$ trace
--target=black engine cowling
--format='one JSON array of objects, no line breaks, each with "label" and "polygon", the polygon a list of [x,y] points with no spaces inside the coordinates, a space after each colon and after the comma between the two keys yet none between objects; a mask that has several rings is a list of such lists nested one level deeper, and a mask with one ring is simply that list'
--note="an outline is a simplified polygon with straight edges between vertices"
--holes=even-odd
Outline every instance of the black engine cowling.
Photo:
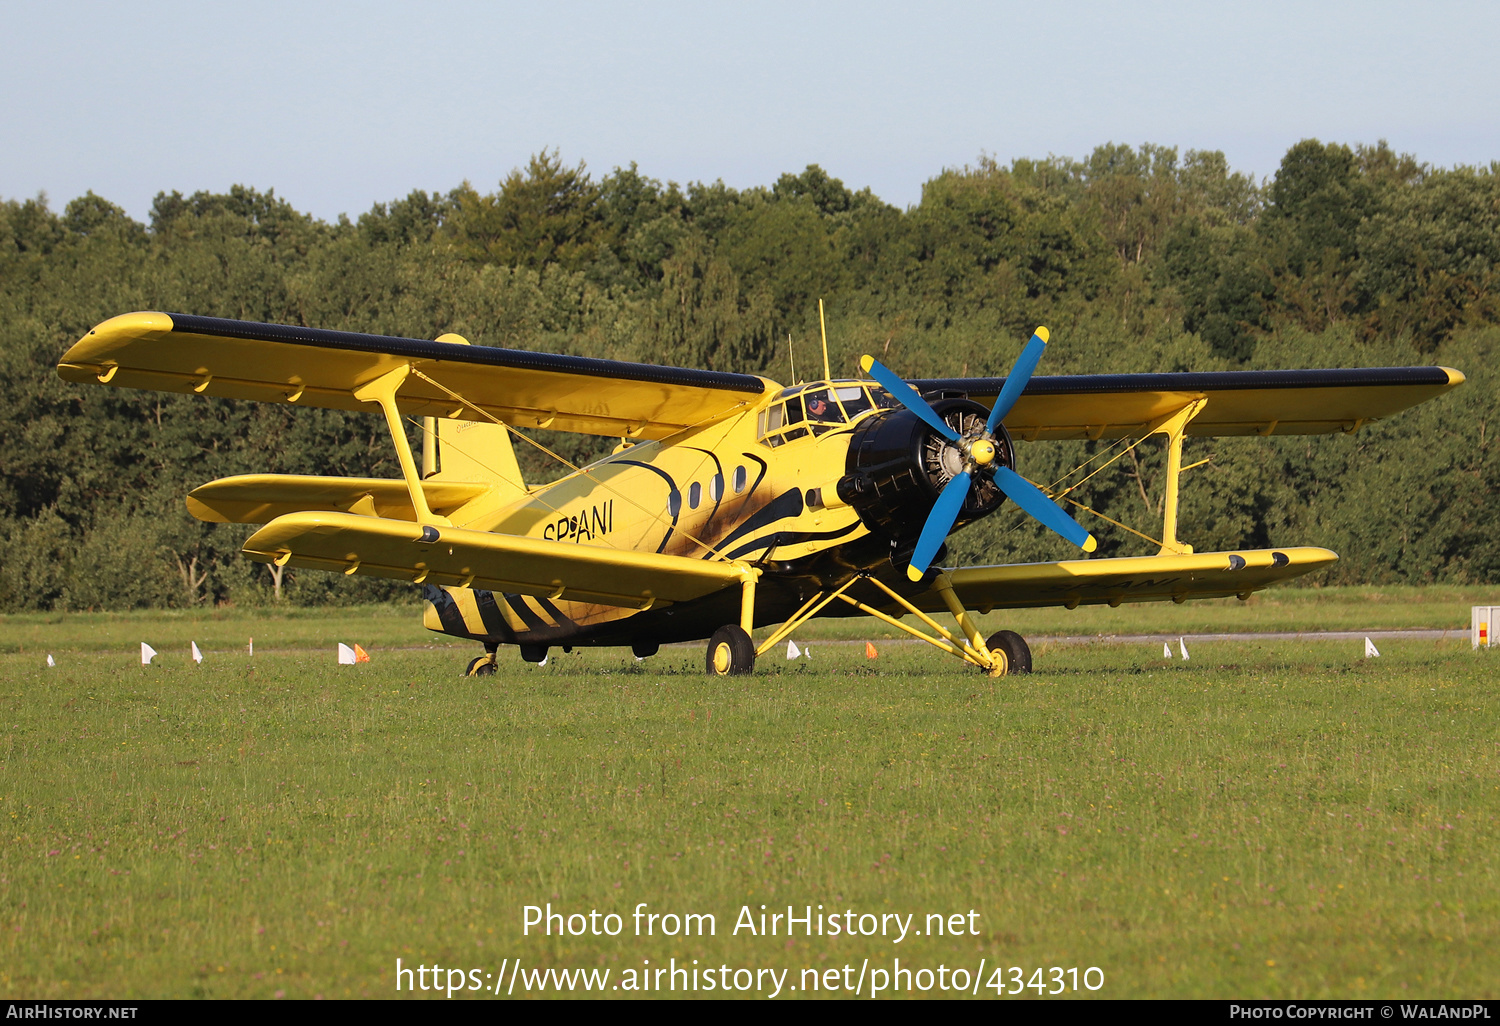
[{"label": "black engine cowling", "polygon": [[[837,484],[838,496],[855,510],[872,535],[889,542],[893,555],[911,552],[942,488],[963,468],[962,452],[907,409],[894,409],[865,420],[853,431],[846,460],[846,474]],[[990,411],[969,399],[951,398],[931,402],[932,409],[961,436],[973,436],[982,432]],[[954,529],[988,515],[1001,505],[1005,497],[986,472],[976,473]],[[995,432],[996,456],[992,466],[1014,467],[1014,451],[1011,438],[1001,424]]]}]

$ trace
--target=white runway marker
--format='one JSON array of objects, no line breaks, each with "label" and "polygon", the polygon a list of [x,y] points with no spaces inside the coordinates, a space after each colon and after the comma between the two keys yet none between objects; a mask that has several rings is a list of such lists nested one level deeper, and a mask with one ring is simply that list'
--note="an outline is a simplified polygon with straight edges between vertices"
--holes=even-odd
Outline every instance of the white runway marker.
[{"label": "white runway marker", "polygon": [[1186,661],[1189,660],[1189,654],[1187,648],[1186,648],[1184,639],[1180,637],[1179,642],[1180,651],[1182,660]]},{"label": "white runway marker", "polygon": [[356,656],[354,650],[344,643],[339,643],[337,651],[339,665],[354,665],[356,661]]},{"label": "white runway marker", "polygon": [[1163,657],[1169,660],[1173,658],[1169,643],[1164,642],[1163,647]]},{"label": "white runway marker", "polygon": [[47,657],[47,667],[55,667],[56,664],[53,655],[49,653]]},{"label": "white runway marker", "polygon": [[141,664],[146,665],[150,664],[152,659],[158,654],[151,646],[143,642],[141,645]]},{"label": "white runway marker", "polygon": [[201,664],[203,660],[203,655],[195,641],[191,641],[191,655],[195,664]]},{"label": "white runway marker", "polygon": [[1380,657],[1379,651],[1369,637],[1364,638],[1364,654],[1366,658],[1376,658]]},{"label": "white runway marker", "polygon": [[801,655],[801,651],[794,641],[789,640],[787,645],[786,658],[793,661]]}]

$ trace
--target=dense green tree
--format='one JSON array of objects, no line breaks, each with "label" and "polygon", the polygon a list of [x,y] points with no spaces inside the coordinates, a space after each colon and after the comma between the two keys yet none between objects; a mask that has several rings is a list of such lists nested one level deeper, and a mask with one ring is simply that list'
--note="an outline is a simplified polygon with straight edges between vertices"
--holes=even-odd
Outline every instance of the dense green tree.
[{"label": "dense green tree", "polygon": [[460,254],[470,259],[503,265],[538,269],[553,264],[572,271],[588,265],[596,255],[601,222],[600,191],[582,162],[575,168],[564,165],[556,151],[533,155],[524,173],[520,169],[512,170],[496,193],[482,195],[466,183],[455,192],[456,209],[450,220]]}]

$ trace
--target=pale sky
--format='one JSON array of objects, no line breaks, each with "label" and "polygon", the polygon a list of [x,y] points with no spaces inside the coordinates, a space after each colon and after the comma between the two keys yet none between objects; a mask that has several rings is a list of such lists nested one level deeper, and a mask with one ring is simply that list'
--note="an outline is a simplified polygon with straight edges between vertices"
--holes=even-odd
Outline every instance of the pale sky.
[{"label": "pale sky", "polygon": [[655,179],[764,186],[811,163],[900,207],[917,203],[925,179],[979,157],[1083,156],[1106,141],[1224,150],[1234,169],[1271,176],[1286,149],[1301,138],[1389,144],[1439,167],[1500,161],[1500,98],[1491,64],[1500,33],[1500,3],[1173,3],[487,3],[181,2],[97,3],[0,0],[0,199],[48,194],[55,210],[90,188],[143,220],[157,191],[223,191],[235,182],[271,190],[321,218],[355,215],[416,188],[447,191],[466,179],[485,192],[542,147],[600,173],[632,161]]}]

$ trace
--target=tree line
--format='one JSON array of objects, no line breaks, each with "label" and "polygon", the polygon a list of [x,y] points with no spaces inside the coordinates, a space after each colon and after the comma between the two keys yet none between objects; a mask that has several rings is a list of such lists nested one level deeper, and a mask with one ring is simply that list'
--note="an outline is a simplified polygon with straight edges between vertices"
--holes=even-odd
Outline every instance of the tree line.
[{"label": "tree line", "polygon": [[[92,325],[122,311],[149,309],[430,338],[451,330],[478,344],[758,373],[789,382],[794,351],[804,371],[818,363],[817,299],[826,301],[833,373],[852,376],[864,351],[911,377],[1003,374],[1034,326],[1048,324],[1053,340],[1040,374],[1448,363],[1471,379],[1459,392],[1348,437],[1190,440],[1184,463],[1212,458],[1184,478],[1181,536],[1201,550],[1271,544],[1326,544],[1344,557],[1320,582],[1491,582],[1500,577],[1500,542],[1492,528],[1496,493],[1494,353],[1500,352],[1500,168],[1435,168],[1389,148],[1302,141],[1267,181],[1231,171],[1222,153],[1106,144],[1086,158],[978,162],[936,174],[915,206],[902,211],[811,166],[765,187],[662,183],[631,165],[600,176],[544,151],[484,193],[467,182],[445,194],[419,192],[330,223],[300,212],[270,190],[158,194],[145,224],[91,192],[54,211],[44,197],[0,202],[0,599],[3,612],[411,598],[406,585],[289,571],[283,589],[237,553],[248,528],[192,521],[181,498],[195,484],[246,471],[400,476],[379,416],[69,385],[54,374],[57,358]],[[1152,441],[1071,495],[1149,536],[1159,529],[1163,459]],[[951,558],[973,563],[1062,558],[1066,546],[1006,509],[951,539]],[[1043,485],[1102,455],[1111,443],[1023,443],[1020,470]],[[1143,537],[1080,513],[1108,555],[1155,551]],[[612,440],[541,433],[541,440],[576,462],[607,452]],[[532,481],[558,473],[524,444],[517,450]]]}]

